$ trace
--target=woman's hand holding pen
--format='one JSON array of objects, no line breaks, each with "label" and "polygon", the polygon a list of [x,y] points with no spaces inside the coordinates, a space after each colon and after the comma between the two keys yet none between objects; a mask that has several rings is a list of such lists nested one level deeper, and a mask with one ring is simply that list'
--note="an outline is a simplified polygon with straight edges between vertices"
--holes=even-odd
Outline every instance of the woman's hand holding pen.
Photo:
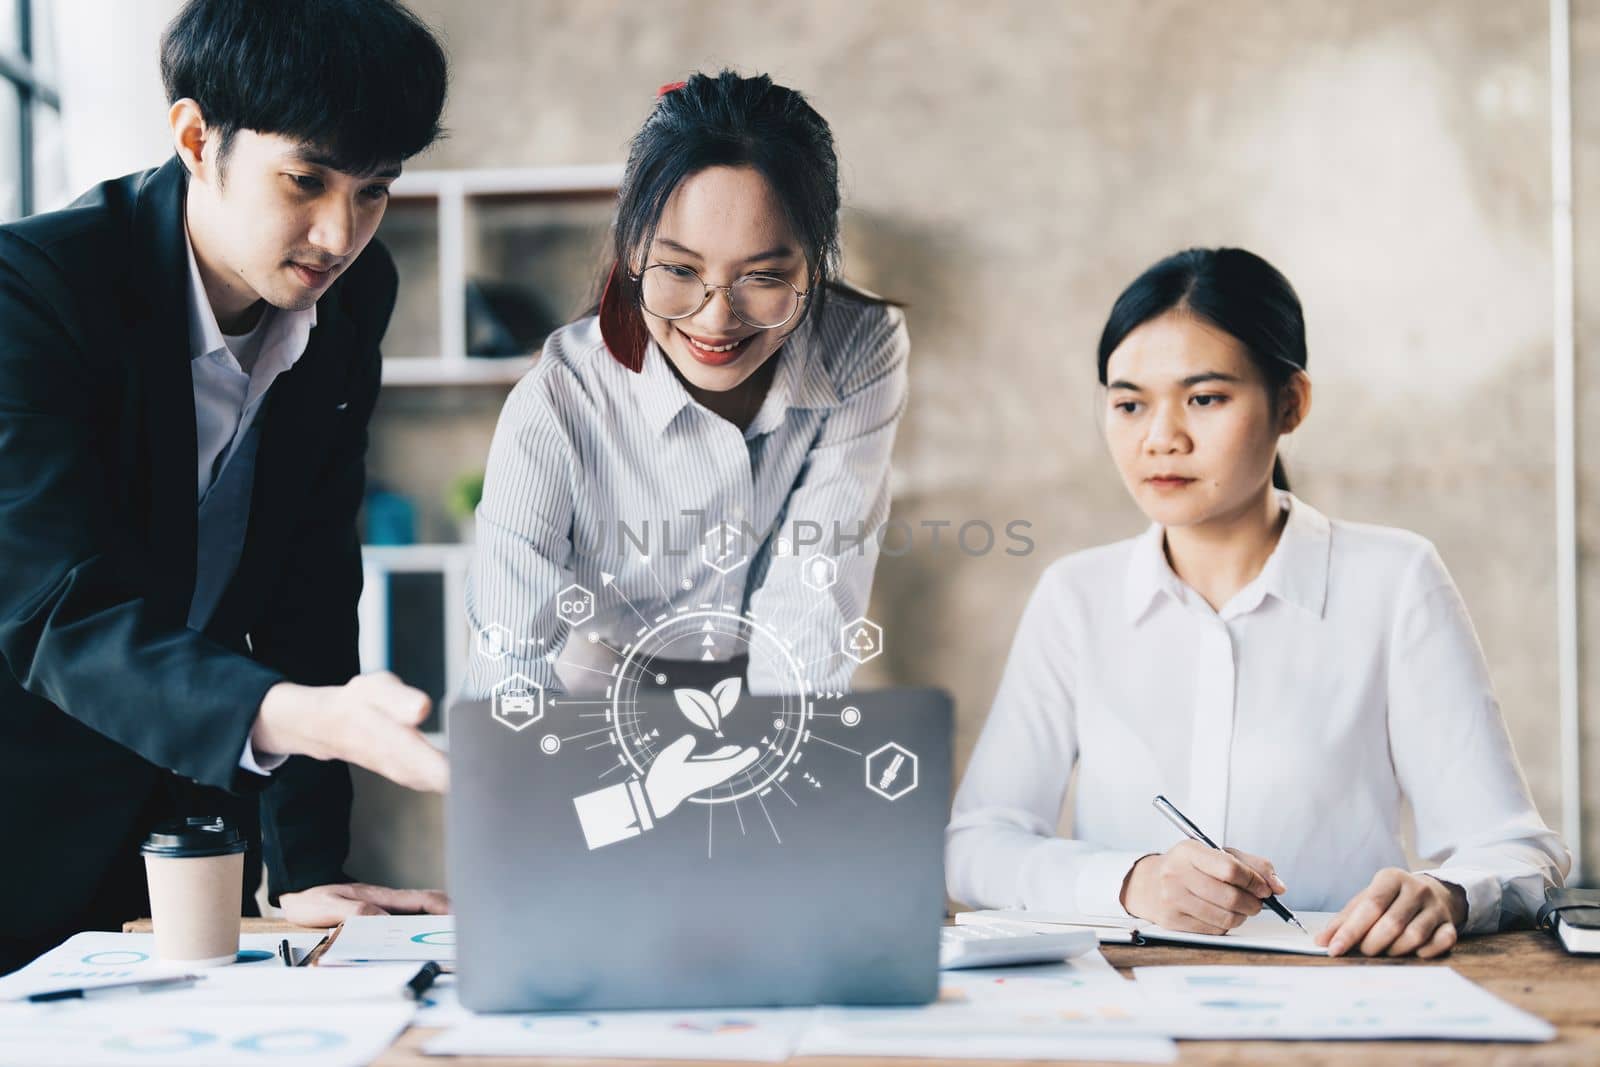
[{"label": "woman's hand holding pen", "polygon": [[1261,910],[1264,897],[1287,891],[1268,860],[1234,849],[1218,850],[1188,839],[1161,853],[1145,856],[1136,863],[1125,880],[1122,893],[1122,906],[1132,915],[1152,921],[1168,929],[1210,934],[1223,934]]},{"label": "woman's hand holding pen", "polygon": [[1332,957],[1356,950],[1367,956],[1400,956],[1414,954],[1421,958],[1431,958],[1447,952],[1456,943],[1458,927],[1466,921],[1466,902],[1464,890],[1431,877],[1396,868],[1385,868],[1377,873],[1368,887],[1354,897],[1315,938],[1317,944],[1327,946]]}]

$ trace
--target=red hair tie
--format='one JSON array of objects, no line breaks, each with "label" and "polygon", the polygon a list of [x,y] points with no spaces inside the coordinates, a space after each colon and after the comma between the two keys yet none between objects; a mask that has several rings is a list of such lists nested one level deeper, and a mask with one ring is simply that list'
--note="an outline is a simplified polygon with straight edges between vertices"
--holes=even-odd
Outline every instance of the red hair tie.
[{"label": "red hair tie", "polygon": [[664,84],[659,87],[656,94],[658,98],[662,97],[671,92],[684,88],[688,82],[684,81],[678,81]]}]

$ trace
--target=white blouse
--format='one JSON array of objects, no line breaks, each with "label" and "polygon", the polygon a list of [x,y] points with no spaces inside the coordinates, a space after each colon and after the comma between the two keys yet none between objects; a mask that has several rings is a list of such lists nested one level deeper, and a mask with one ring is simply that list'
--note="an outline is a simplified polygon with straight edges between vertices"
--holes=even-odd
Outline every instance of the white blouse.
[{"label": "white blouse", "polygon": [[[1280,896],[1291,909],[1338,911],[1384,866],[1407,866],[1401,839],[1403,797],[1413,809],[1415,851],[1434,866],[1424,872],[1464,888],[1468,909],[1465,933],[1530,923],[1548,886],[1560,885],[1571,864],[1568,851],[1535,811],[1508,736],[1465,605],[1432,544],[1408,531],[1334,521],[1285,492],[1288,518],[1278,544],[1260,574],[1217,612],[1180,580],[1167,564],[1159,525],[1135,538],[1069,555],[1046,570],[1023,615],[993,708],[957,795],[946,840],[949,894],[973,906],[1121,915],[1121,885],[1134,862],[1183,838],[1150,804],[1163,793],[1215,841],[1270,859],[1289,890]],[[1070,840],[1055,835],[1073,765],[1079,769]]]}]

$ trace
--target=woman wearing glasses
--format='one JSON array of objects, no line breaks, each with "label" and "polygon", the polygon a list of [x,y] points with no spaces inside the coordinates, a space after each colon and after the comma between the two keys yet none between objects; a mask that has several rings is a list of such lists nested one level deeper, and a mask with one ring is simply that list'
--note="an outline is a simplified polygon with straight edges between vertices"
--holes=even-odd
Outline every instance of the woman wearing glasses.
[{"label": "woman wearing glasses", "polygon": [[[628,641],[667,612],[709,604],[756,620],[791,646],[780,655],[761,655],[722,620],[694,642],[658,651],[666,658],[724,661],[749,654],[749,686],[768,693],[792,687],[799,664],[807,686],[843,689],[859,657],[840,651],[841,628],[864,615],[877,554],[876,533],[887,517],[889,453],[905,402],[908,338],[898,309],[839,283],[838,167],[829,126],[795,90],[725,71],[665,87],[630,148],[614,226],[614,261],[597,312],[552,334],[535,369],[511,392],[496,430],[477,519],[478,546],[468,593],[468,616],[479,635],[466,690],[482,696],[511,676],[568,691],[605,688]],[[634,679],[670,686],[664,672]]]}]

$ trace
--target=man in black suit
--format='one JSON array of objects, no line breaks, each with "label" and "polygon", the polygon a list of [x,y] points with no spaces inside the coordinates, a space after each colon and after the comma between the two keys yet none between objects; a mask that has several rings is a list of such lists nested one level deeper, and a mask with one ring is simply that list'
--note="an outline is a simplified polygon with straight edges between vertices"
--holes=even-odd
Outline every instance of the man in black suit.
[{"label": "man in black suit", "polygon": [[444,910],[442,894],[353,885],[344,871],[351,797],[346,759],[415,789],[444,790],[446,762],[415,729],[428,712],[428,697],[390,675],[358,676],[356,605],[362,578],[357,528],[368,422],[381,380],[379,346],[397,295],[394,263],[373,237],[401,164],[436,138],[446,85],[446,59],[431,33],[396,0],[191,0],[168,28],[161,49],[176,155],[159,169],[104,183],[67,208],[0,228],[0,818],[10,825],[0,889],[0,974],[71,934],[149,913],[139,845],[154,823],[180,815],[225,813],[260,841],[246,867],[246,913],[264,855],[272,898],[307,925],[385,910]]}]

